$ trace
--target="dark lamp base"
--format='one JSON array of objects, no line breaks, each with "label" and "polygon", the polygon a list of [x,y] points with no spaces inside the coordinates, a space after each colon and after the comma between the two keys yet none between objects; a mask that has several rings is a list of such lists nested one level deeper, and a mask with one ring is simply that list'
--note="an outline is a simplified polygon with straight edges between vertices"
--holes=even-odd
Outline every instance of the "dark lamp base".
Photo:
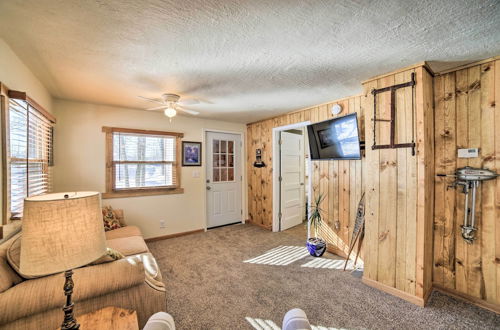
[{"label": "dark lamp base", "polygon": [[61,330],[75,329],[79,329],[80,325],[79,325],[74,317],[73,312],[74,303],[71,300],[71,296],[73,292],[74,283],[72,279],[73,270],[69,270],[65,272],[65,278],[66,278],[64,286],[64,293],[66,297],[66,305],[62,308],[64,312],[64,320],[61,326]]}]

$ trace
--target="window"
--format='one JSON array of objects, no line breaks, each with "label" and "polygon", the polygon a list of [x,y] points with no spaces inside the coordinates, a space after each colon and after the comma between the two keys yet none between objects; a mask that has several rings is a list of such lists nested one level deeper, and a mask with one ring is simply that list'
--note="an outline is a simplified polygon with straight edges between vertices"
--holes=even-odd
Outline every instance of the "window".
[{"label": "window", "polygon": [[56,120],[33,101],[27,97],[25,93],[13,91],[9,91],[8,111],[5,115],[7,144],[6,157],[8,209],[8,216],[12,219],[22,218],[24,198],[47,193],[51,191],[51,177],[53,134],[52,124]]},{"label": "window", "polygon": [[105,127],[103,129],[106,134],[107,145],[106,176],[106,192],[102,197],[107,198],[159,194],[182,193],[180,186],[180,167],[178,159],[180,149],[179,144],[183,135],[178,133]]},{"label": "window", "polygon": [[234,181],[234,141],[226,140],[213,140],[213,182],[230,182]]}]

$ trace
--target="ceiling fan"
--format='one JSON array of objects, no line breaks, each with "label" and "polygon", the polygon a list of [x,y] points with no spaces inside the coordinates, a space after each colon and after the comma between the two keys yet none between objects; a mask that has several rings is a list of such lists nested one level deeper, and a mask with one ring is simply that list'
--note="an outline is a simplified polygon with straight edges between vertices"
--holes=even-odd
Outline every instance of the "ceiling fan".
[{"label": "ceiling fan", "polygon": [[198,115],[199,112],[181,107],[184,105],[191,105],[200,103],[195,99],[190,99],[180,100],[180,96],[176,94],[168,93],[161,94],[161,98],[151,98],[139,96],[139,98],[152,102],[157,103],[162,105],[160,106],[144,109],[151,111],[163,110],[165,115],[171,120],[172,118],[176,116],[178,110],[192,115]]}]

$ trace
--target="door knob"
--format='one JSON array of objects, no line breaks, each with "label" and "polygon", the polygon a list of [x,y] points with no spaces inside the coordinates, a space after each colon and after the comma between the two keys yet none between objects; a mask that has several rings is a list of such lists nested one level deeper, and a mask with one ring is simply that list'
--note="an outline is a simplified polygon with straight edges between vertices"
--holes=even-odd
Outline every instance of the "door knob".
[{"label": "door knob", "polygon": [[206,187],[207,190],[211,190],[211,187],[209,186]]}]

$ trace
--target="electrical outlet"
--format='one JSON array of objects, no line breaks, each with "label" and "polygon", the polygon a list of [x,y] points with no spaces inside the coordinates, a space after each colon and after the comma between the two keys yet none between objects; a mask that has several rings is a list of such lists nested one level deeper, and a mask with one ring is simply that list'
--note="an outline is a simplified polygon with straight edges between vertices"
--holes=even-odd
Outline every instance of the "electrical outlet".
[{"label": "electrical outlet", "polygon": [[166,228],[166,221],[164,220],[160,220],[159,224],[160,222],[160,228]]}]

